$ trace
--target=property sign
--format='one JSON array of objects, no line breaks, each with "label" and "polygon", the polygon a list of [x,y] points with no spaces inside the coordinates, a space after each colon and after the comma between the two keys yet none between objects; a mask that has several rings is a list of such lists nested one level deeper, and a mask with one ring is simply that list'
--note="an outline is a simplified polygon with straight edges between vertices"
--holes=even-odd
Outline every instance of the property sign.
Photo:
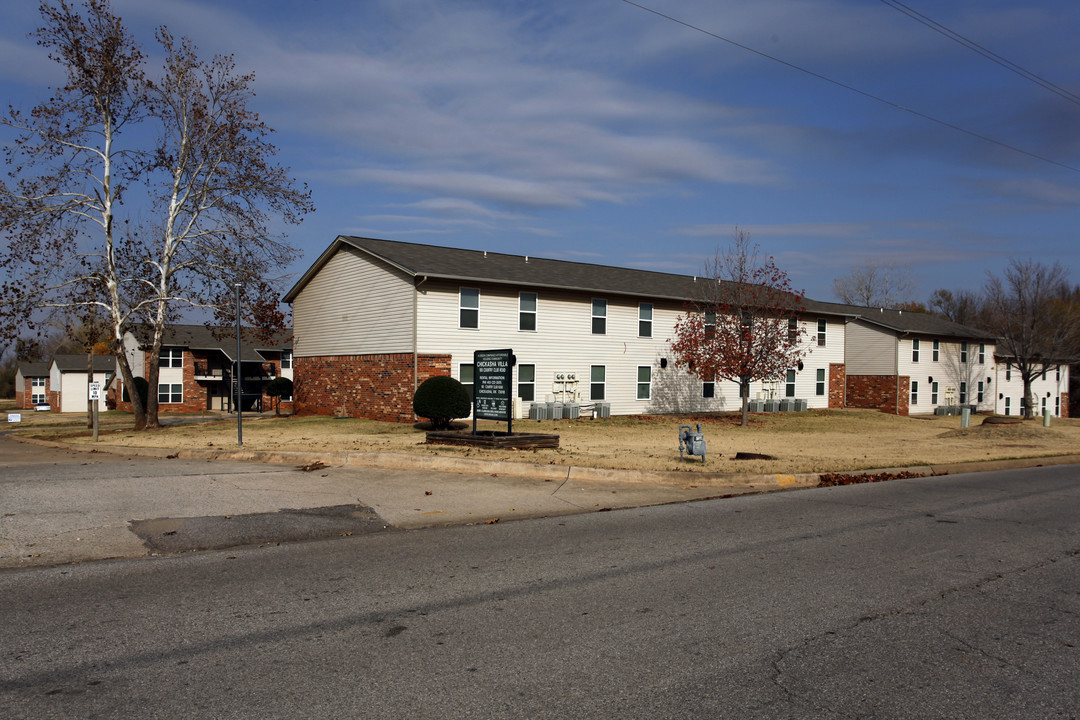
[{"label": "property sign", "polygon": [[510,422],[512,411],[511,397],[513,357],[511,349],[474,351],[474,418],[483,418]]},{"label": "property sign", "polygon": [[7,418],[8,422],[21,422],[21,414],[17,413],[8,413]]},{"label": "property sign", "polygon": [[102,384],[99,382],[90,382],[88,386],[89,388],[89,400],[101,400],[101,392]]}]

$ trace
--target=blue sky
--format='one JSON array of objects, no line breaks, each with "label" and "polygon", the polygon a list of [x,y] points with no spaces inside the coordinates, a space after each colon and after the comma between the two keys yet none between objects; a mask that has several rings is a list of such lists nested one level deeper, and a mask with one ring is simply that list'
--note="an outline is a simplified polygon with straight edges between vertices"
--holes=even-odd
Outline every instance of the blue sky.
[{"label": "blue sky", "polygon": [[[254,107],[275,130],[281,161],[312,189],[317,212],[287,232],[303,256],[289,271],[300,274],[339,233],[695,274],[740,225],[813,299],[833,300],[832,280],[861,262],[905,266],[917,283],[914,299],[925,300],[935,288],[977,289],[1013,257],[1065,264],[1080,283],[1080,107],[981,57],[881,2],[836,0],[650,0],[645,6],[878,97],[1075,169],[1041,161],[908,114],[617,0],[518,1],[420,0],[196,1],[114,0],[113,7],[156,58],[152,29],[161,24],[194,40],[203,55],[234,53],[239,69],[256,73]],[[905,5],[1073,93],[1080,94],[1080,4],[1074,1],[908,0]],[[37,1],[12,0],[0,36],[0,86],[5,101],[28,110],[62,76],[26,34],[38,25]]]}]

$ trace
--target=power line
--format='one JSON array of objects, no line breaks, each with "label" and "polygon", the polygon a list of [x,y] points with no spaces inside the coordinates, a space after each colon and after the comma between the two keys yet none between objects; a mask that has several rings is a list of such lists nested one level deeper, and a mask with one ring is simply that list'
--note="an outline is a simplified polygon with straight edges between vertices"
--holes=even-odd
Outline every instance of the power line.
[{"label": "power line", "polygon": [[943,25],[897,0],[879,0],[884,4],[910,17],[918,22],[960,44],[1022,77],[1040,86],[1070,102],[1080,105],[1080,96],[1075,94],[1024,68]]},{"label": "power line", "polygon": [[625,3],[690,29],[744,50],[810,76],[893,108],[1000,147],[1067,170],[1080,173],[1080,168],[1055,160],[979,133],[894,102],[782,59],[704,29],[631,0],[621,0]]}]

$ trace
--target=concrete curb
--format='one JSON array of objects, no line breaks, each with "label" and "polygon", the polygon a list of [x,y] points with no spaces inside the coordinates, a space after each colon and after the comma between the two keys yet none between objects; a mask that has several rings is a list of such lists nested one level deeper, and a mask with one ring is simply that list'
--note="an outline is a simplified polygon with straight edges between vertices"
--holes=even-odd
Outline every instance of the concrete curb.
[{"label": "concrete curb", "polygon": [[[72,444],[29,437],[17,437],[18,441],[69,450],[149,457],[241,461],[283,465],[305,466],[318,462],[328,466],[347,467],[366,467],[528,477],[556,481],[629,482],[657,485],[684,485],[746,488],[757,491],[778,490],[811,487],[818,485],[822,472],[789,474],[702,473],[675,471],[643,471],[512,462],[508,461],[416,455],[400,453],[331,451],[322,452],[208,449],[182,449]],[[923,475],[935,475],[1015,469],[1055,465],[1080,464],[1080,455],[1055,456],[856,470],[836,470],[832,472],[856,475],[905,472]]]}]

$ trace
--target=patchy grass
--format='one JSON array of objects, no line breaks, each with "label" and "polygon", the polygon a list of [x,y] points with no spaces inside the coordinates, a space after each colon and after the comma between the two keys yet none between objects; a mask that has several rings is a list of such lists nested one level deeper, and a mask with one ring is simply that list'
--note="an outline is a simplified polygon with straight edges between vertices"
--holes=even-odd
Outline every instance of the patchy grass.
[{"label": "patchy grass", "polygon": [[[245,417],[243,428],[245,450],[386,452],[513,460],[534,463],[609,468],[727,472],[827,472],[901,466],[1071,454],[1080,449],[1080,420],[1054,419],[1052,428],[1043,428],[1040,419],[1013,426],[981,426],[982,416],[972,417],[973,427],[961,429],[959,416],[900,417],[872,411],[817,411],[752,415],[750,427],[740,427],[738,414],[691,416],[621,416],[602,420],[514,421],[514,432],[559,433],[560,449],[498,450],[425,444],[427,424],[412,425],[329,417]],[[101,433],[101,441],[108,444],[178,448],[236,447],[236,420],[183,424],[144,434],[125,429]],[[701,424],[708,448],[705,465],[699,458],[679,459],[678,426]],[[43,427],[38,435],[64,436],[69,442],[92,443],[87,431],[66,433]],[[735,461],[736,451],[773,456],[773,460]],[[505,430],[505,423],[480,421],[479,429]],[[456,425],[464,430],[472,425],[461,422]]]}]

